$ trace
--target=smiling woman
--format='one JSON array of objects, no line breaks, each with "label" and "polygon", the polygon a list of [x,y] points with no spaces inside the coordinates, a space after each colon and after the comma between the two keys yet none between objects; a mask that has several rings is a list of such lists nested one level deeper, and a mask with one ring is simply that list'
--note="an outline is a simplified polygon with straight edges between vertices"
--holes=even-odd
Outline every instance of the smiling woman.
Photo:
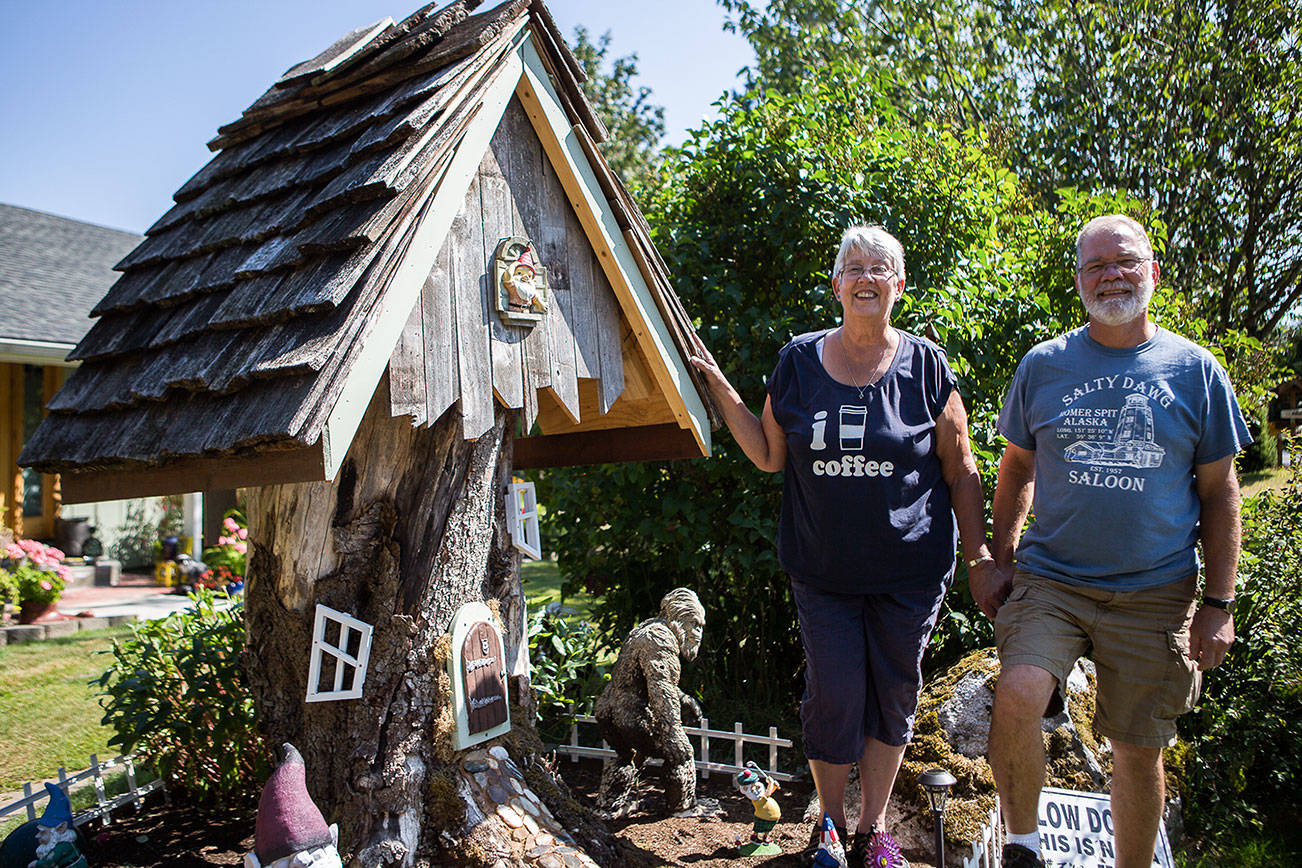
[{"label": "smiling woman", "polygon": [[844,792],[852,764],[859,764],[864,793],[851,858],[889,867],[904,864],[898,846],[885,827],[886,806],[913,724],[920,687],[920,661],[954,571],[956,521],[971,572],[979,573],[993,564],[985,540],[980,482],[968,443],[966,414],[943,350],[927,340],[893,328],[890,313],[907,286],[902,244],[881,227],[853,226],[844,233],[833,269],[832,292],[843,314],[840,327],[798,336],[781,350],[760,418],[749,410],[698,337],[693,364],[702,371],[732,433],[748,457],[762,470],[785,473],[777,546],[781,565],[790,577],[806,659],[806,682],[801,714],[804,742],[823,810],[845,838]]}]

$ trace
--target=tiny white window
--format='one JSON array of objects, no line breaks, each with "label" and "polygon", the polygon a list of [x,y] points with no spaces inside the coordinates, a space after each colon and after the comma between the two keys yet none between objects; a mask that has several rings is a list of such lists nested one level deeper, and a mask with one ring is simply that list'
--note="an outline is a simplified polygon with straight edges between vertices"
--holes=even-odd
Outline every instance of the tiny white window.
[{"label": "tiny white window", "polygon": [[316,607],[306,701],[315,702],[355,699],[361,698],[372,638],[373,626],[319,603]]},{"label": "tiny white window", "polygon": [[508,487],[506,508],[508,528],[514,547],[532,559],[541,559],[541,546],[535,487],[533,482],[510,483]]}]

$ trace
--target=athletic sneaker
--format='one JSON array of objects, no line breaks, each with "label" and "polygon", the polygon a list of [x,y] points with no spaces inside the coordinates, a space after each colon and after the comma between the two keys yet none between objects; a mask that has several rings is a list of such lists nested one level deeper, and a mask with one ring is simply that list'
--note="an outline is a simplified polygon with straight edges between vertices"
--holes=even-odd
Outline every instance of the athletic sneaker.
[{"label": "athletic sneaker", "polygon": [[871,833],[854,833],[849,863],[853,868],[908,868],[909,864],[903,855],[898,845],[891,835],[884,830],[874,828]]},{"label": "athletic sneaker", "polygon": [[1010,843],[1005,845],[1003,849],[1001,862],[1002,868],[1045,868],[1045,863],[1035,852],[1024,846]]}]

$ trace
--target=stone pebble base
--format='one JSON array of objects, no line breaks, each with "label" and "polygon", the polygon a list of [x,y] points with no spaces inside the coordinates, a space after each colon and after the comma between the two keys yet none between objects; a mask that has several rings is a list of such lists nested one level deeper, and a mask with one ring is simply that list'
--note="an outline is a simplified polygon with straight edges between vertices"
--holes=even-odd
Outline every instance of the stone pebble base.
[{"label": "stone pebble base", "polygon": [[84,630],[98,630],[133,622],[137,619],[134,614],[117,615],[77,618],[27,625],[13,625],[0,628],[0,646],[69,636]]},{"label": "stone pebble base", "polygon": [[[597,868],[596,863],[578,848],[573,839],[524,781],[522,773],[502,746],[472,752],[461,761],[462,774],[473,794],[473,802],[488,822],[499,823],[504,827],[496,837],[513,848],[514,863],[500,858],[494,867],[522,863],[541,868]],[[467,818],[477,822],[480,818]]]}]

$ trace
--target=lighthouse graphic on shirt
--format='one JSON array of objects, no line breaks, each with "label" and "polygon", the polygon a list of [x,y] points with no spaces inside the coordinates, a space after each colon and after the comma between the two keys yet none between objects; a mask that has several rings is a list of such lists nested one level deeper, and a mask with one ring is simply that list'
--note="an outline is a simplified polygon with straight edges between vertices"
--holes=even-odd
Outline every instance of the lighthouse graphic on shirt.
[{"label": "lighthouse graphic on shirt", "polygon": [[1077,441],[1064,449],[1064,456],[1069,462],[1110,467],[1155,468],[1161,466],[1166,450],[1155,442],[1155,429],[1153,413],[1147,395],[1136,393],[1126,396],[1124,405],[1119,412],[1115,431],[1111,441]]}]

